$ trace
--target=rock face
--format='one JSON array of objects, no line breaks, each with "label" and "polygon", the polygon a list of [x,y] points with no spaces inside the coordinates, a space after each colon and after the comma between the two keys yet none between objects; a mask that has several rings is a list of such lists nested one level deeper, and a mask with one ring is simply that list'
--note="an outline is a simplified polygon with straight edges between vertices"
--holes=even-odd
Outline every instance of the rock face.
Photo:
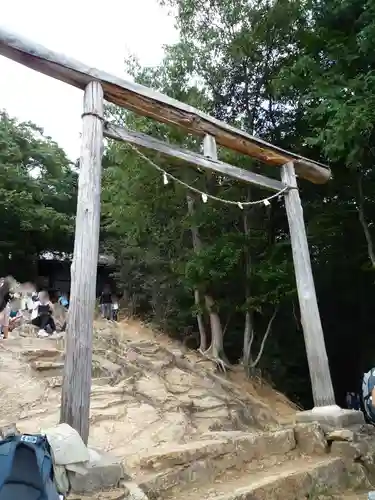
[{"label": "rock face", "polygon": [[[91,403],[90,445],[124,458],[130,468],[138,466],[140,459],[171,443],[182,446],[199,439],[204,433],[258,430],[266,429],[277,424],[277,412],[231,382],[215,373],[213,364],[195,353],[186,356],[178,344],[132,330],[122,327],[110,322],[98,322],[94,337],[93,368],[93,379]],[[25,325],[12,332],[10,339],[0,345],[0,387],[4,396],[0,410],[0,423],[9,421],[9,416],[20,425],[21,431],[31,432],[54,425],[58,421],[62,369],[64,362],[64,338],[38,339],[34,330]],[[20,400],[19,394],[25,395]]]},{"label": "rock face", "polygon": [[[278,403],[268,405],[247,388],[251,382],[239,386],[230,380],[231,374],[222,377],[216,372],[214,364],[196,353],[185,352],[175,343],[168,339],[108,322],[98,322],[94,334],[89,446],[101,452],[100,457],[113,456],[111,482],[118,488],[106,494],[97,492],[109,484],[104,475],[100,460],[94,463],[88,476],[79,478],[74,486],[76,491],[96,491],[88,496],[78,496],[90,500],[151,500],[184,498],[194,500],[275,500],[313,498],[334,498],[332,494],[345,489],[355,476],[357,485],[363,486],[375,468],[375,451],[370,447],[374,437],[369,428],[354,430],[340,429],[326,435],[320,425],[315,423],[300,423],[294,425],[284,417],[294,415],[294,409],[272,392],[270,400]],[[64,337],[36,338],[35,333],[21,328],[6,342],[0,343],[0,387],[2,398],[0,409],[0,428],[14,421],[21,432],[36,432],[53,426],[59,421],[59,412],[62,370],[64,362]],[[123,467],[126,473],[124,483],[115,481]],[[284,426],[279,426],[280,408],[287,411],[280,416]]]},{"label": "rock face", "polygon": [[294,429],[296,442],[298,446],[302,453],[309,455],[323,455],[327,453],[328,449],[328,444],[326,438],[322,429],[317,423],[308,423],[304,424],[297,424]]}]

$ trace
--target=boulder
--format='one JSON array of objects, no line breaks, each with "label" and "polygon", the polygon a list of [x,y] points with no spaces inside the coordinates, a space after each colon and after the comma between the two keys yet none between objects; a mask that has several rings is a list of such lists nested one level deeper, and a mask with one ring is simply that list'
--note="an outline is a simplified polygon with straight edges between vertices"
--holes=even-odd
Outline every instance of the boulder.
[{"label": "boulder", "polygon": [[368,448],[367,444],[365,442],[357,443],[345,441],[333,441],[331,448],[331,452],[333,455],[342,457],[345,461],[354,461],[366,455]]},{"label": "boulder", "polygon": [[7,437],[12,435],[19,434],[19,432],[15,423],[11,423],[0,428],[0,437],[1,439],[5,439]]},{"label": "boulder", "polygon": [[[108,454],[99,453],[89,448],[90,460],[84,466],[85,470],[85,474],[76,473],[68,471],[72,492],[79,493],[89,493],[102,490],[106,490],[118,487],[120,483],[125,477],[124,471],[120,460]],[[127,475],[126,479],[130,479]]]},{"label": "boulder", "polygon": [[353,442],[357,441],[357,436],[352,430],[348,429],[337,429],[328,433],[326,437],[328,442],[329,441],[342,441]]},{"label": "boulder", "polygon": [[336,405],[329,405],[331,406],[315,407],[312,410],[297,412],[296,417],[296,423],[302,423],[315,422],[319,423],[326,432],[339,428],[346,428],[359,425],[363,425],[365,422],[363,413],[360,411],[343,409]]},{"label": "boulder", "polygon": [[295,425],[294,430],[295,438],[297,446],[301,452],[307,455],[325,455],[328,451],[328,444],[324,434],[323,430],[319,424],[315,422],[311,423],[302,423]]},{"label": "boulder", "polygon": [[61,370],[64,366],[64,362],[56,361],[33,361],[29,364],[34,370],[38,371],[57,370]]}]

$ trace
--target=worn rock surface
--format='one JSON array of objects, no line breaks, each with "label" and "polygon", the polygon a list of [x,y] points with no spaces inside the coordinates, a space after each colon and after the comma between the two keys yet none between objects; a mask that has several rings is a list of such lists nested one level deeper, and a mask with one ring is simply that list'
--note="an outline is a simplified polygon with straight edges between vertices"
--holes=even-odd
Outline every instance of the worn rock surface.
[{"label": "worn rock surface", "polygon": [[69,478],[72,491],[76,493],[86,493],[110,489],[111,488],[118,488],[121,482],[124,478],[124,471],[120,459],[115,459],[110,455],[97,452],[94,450],[90,450],[90,459],[86,467],[85,466],[86,472],[84,475],[69,472]]},{"label": "worn rock surface", "polygon": [[317,407],[310,410],[298,412],[296,415],[296,421],[299,423],[318,422],[326,433],[338,428],[348,428],[354,426],[360,426],[365,424],[364,416],[361,411],[343,409],[335,405],[324,407]]},{"label": "worn rock surface", "polygon": [[[217,373],[215,364],[195,352],[187,351],[167,337],[152,332],[138,323],[130,321],[118,325],[108,322],[97,322],[94,335],[89,447],[100,450],[100,458],[111,457],[111,463],[98,461],[91,466],[87,476],[73,478],[73,490],[86,492],[71,497],[84,500],[154,500],[158,499],[269,500],[317,498],[329,498],[353,484],[352,476],[356,478],[355,487],[367,486],[368,471],[375,471],[374,460],[375,454],[370,444],[375,441],[371,429],[361,425],[350,433],[342,431],[325,436],[321,426],[313,422],[293,424],[296,409],[282,396],[265,384],[256,384],[247,380],[235,369],[224,376]],[[42,339],[35,337],[35,331],[25,326],[15,330],[9,340],[0,343],[0,428],[15,422],[20,432],[36,432],[53,426],[58,422],[64,353],[64,334]]]},{"label": "worn rock surface", "polygon": [[[142,458],[151,455],[162,446],[187,444],[192,441],[199,441],[202,434],[213,431],[246,431],[266,429],[276,425],[278,417],[292,416],[295,410],[286,399],[269,389],[275,401],[275,407],[267,405],[254,390],[247,391],[230,380],[217,374],[213,363],[194,352],[185,353],[180,345],[161,335],[155,334],[138,323],[130,322],[117,325],[110,322],[98,322],[96,326],[93,359],[93,380],[91,402],[90,445],[125,459],[128,468],[137,467]],[[0,388],[2,399],[0,410],[0,425],[8,423],[10,419],[20,427],[21,431],[32,432],[51,426],[58,422],[64,347],[64,338],[36,338],[34,329],[25,324],[12,332],[9,341],[0,343]]]},{"label": "worn rock surface", "polygon": [[331,448],[331,452],[333,455],[340,456],[346,460],[354,461],[366,455],[368,451],[368,447],[366,442],[355,443],[351,442],[341,441],[333,441]]},{"label": "worn rock surface", "polygon": [[309,455],[323,455],[327,453],[328,449],[328,444],[325,435],[321,426],[317,423],[303,423],[295,425],[294,429],[296,442],[299,449],[302,453]]},{"label": "worn rock surface", "polygon": [[356,433],[353,430],[349,429],[335,429],[327,434],[327,441],[343,441],[352,442],[357,441],[358,437]]}]

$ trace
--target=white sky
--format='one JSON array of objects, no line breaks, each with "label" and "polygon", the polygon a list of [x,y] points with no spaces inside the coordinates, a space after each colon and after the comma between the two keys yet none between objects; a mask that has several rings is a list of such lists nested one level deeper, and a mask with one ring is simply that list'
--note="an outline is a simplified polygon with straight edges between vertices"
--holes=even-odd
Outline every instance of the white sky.
[{"label": "white sky", "polygon": [[[12,0],[1,3],[0,25],[44,45],[53,50],[64,53],[89,65],[125,78],[123,61],[128,53],[136,54],[143,65],[154,65],[161,61],[163,54],[163,45],[175,42],[178,36],[174,26],[174,20],[159,6],[156,0]],[[72,161],[79,157],[82,103],[83,93],[77,89],[34,71],[0,56],[0,109],[6,109],[9,114],[23,120],[30,120],[44,128],[45,133],[49,135],[63,147]]]}]

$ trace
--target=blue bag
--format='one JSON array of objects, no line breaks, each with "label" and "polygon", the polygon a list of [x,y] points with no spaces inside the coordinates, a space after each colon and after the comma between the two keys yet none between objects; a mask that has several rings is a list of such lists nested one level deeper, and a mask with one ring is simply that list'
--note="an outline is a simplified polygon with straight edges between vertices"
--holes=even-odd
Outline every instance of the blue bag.
[{"label": "blue bag", "polygon": [[362,407],[366,421],[371,424],[375,425],[375,401],[372,401],[371,393],[375,386],[375,369],[373,368],[368,372],[363,375],[361,399]]},{"label": "blue bag", "polygon": [[0,500],[59,500],[59,495],[53,480],[53,466],[49,444],[45,436],[41,435],[12,435],[0,441]]}]

